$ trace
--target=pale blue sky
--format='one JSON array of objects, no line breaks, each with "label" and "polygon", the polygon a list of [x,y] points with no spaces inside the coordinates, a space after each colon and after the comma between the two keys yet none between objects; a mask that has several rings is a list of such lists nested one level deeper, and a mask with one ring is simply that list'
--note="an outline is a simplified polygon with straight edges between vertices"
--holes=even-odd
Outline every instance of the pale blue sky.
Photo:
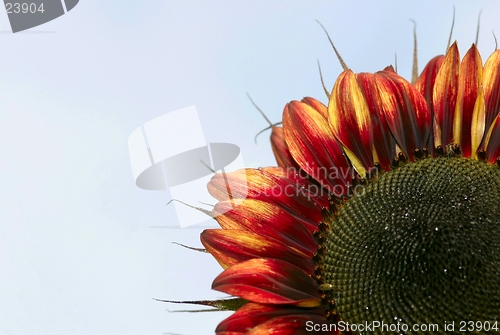
[{"label": "pale blue sky", "polygon": [[267,125],[245,97],[248,91],[272,121],[280,121],[283,106],[290,100],[312,95],[324,101],[316,61],[320,60],[327,85],[331,87],[341,69],[317,20],[327,28],[348,65],[356,72],[373,72],[393,63],[397,52],[399,73],[409,79],[411,68],[413,19],[418,22],[420,68],[432,57],[445,51],[454,4],[457,11],[454,38],[458,40],[462,55],[475,39],[478,12],[483,10],[479,46],[484,61],[495,48],[491,31],[499,28],[500,3],[496,1],[237,1],[106,1],[82,0],[71,12],[53,21],[23,33],[11,34],[6,14],[0,14],[0,174],[0,334],[153,335],[170,332],[191,335],[208,335],[228,313],[170,313],[166,311],[190,307],[158,303],[152,298],[182,300],[215,298],[223,295],[210,290],[211,281],[222,270],[210,256],[181,248],[170,242],[199,246],[200,228],[172,229],[179,226],[167,192],[141,190],[135,186],[128,157],[127,140],[131,132],[145,122],[169,112],[192,105],[197,107],[207,141],[234,143],[240,147],[246,165],[255,167],[275,164],[265,132],[255,145],[252,137]]}]

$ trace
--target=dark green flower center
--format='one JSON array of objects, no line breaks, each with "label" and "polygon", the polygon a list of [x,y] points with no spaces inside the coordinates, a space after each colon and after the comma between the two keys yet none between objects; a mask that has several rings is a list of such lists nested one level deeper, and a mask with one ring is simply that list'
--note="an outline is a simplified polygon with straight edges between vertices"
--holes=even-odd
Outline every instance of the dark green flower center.
[{"label": "dark green flower center", "polygon": [[[394,324],[398,322],[410,325],[409,334],[426,333],[411,331],[411,324],[439,323],[439,331],[433,333],[453,334],[443,328],[445,322],[455,321],[455,333],[460,333],[456,323],[462,321],[492,321],[500,319],[500,169],[496,166],[479,161],[457,157],[443,158],[429,158],[394,169],[375,180],[345,204],[332,222],[324,246],[326,250],[322,262],[324,282],[332,284],[333,290],[328,292],[328,296],[335,301],[336,310],[341,319],[350,323],[360,323],[376,321]],[[375,333],[388,333],[378,329]],[[489,333],[483,330],[476,333]]]}]

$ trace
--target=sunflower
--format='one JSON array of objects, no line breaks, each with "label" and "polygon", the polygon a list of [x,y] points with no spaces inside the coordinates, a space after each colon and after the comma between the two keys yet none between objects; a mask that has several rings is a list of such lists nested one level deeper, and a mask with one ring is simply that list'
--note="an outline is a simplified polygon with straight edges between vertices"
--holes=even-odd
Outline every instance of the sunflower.
[{"label": "sunflower", "polygon": [[218,201],[212,212],[222,229],[207,229],[201,235],[201,242],[225,270],[213,281],[213,288],[237,298],[236,312],[220,323],[216,330],[217,335],[378,333],[419,334],[429,330],[439,334],[459,333],[464,323],[470,333],[488,333],[498,330],[500,315],[500,52],[496,50],[484,65],[474,44],[461,61],[456,42],[448,48],[446,55],[437,56],[429,62],[414,84],[405,80],[390,67],[375,73],[354,73],[347,69],[337,79],[326,105],[312,98],[289,102],[283,111],[283,126],[272,128],[271,142],[278,166],[214,175],[208,186],[209,191]]}]

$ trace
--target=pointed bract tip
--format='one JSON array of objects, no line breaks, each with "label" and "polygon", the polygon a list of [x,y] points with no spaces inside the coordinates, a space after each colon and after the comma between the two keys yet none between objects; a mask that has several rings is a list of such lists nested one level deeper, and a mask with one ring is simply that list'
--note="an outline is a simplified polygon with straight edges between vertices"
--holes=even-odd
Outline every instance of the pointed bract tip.
[{"label": "pointed bract tip", "polygon": [[450,47],[450,45],[452,37],[455,21],[455,18],[456,10],[454,5],[453,8],[453,12],[452,23],[449,36],[445,53],[447,52]]},{"label": "pointed bract tip", "polygon": [[[164,302],[178,304],[189,304],[201,306],[213,307],[217,311],[235,311],[240,308],[244,306],[247,302],[246,300],[239,298],[232,298],[228,299],[209,300],[187,301],[180,301],[157,299],[153,299],[160,302]],[[208,312],[215,311],[210,309],[208,310],[202,310],[201,312],[205,311]]]},{"label": "pointed bract tip", "polygon": [[411,84],[415,84],[418,78],[418,54],[417,39],[417,35],[416,31],[417,25],[416,21],[411,19],[411,20],[414,24],[413,36],[414,38],[414,45],[413,60],[412,75]]},{"label": "pointed bract tip", "polygon": [[329,35],[328,31],[325,28],[318,20],[315,21],[319,24],[326,34],[329,41],[344,71],[348,69],[348,67],[340,55],[333,42]]}]

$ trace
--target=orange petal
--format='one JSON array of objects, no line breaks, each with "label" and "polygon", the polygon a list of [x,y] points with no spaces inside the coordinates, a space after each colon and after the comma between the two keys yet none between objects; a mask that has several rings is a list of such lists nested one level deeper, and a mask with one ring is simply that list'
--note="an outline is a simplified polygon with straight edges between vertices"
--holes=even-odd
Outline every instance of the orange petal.
[{"label": "orange petal", "polygon": [[482,61],[479,53],[475,45],[472,46],[464,57],[460,66],[458,92],[453,131],[453,138],[455,143],[460,145],[463,156],[469,158],[472,154],[472,139],[471,130],[474,108],[482,81]]},{"label": "orange petal", "polygon": [[440,141],[436,140],[436,144],[440,145],[444,148],[453,141],[453,128],[458,91],[458,86],[460,62],[460,57],[457,45],[455,42],[449,49],[440,68],[436,77],[433,92],[433,99],[434,117],[439,128],[437,132],[441,134]]},{"label": "orange petal", "polygon": [[277,162],[278,166],[283,167],[289,167],[298,168],[298,166],[291,155],[287,145],[285,141],[285,137],[284,132],[282,127],[273,127],[270,140],[271,140],[271,146]]},{"label": "orange petal", "polygon": [[333,135],[327,121],[318,110],[305,103],[293,101],[285,107],[283,115],[283,125],[287,144],[294,159],[303,170],[319,182],[327,189],[334,194],[339,196],[347,193],[347,186],[351,179],[353,172],[343,155],[341,147]]},{"label": "orange petal", "polygon": [[322,115],[324,119],[328,119],[328,108],[324,104],[317,100],[313,98],[309,97],[305,97],[300,101],[312,107]]},{"label": "orange petal", "polygon": [[382,103],[382,109],[389,128],[397,143],[411,161],[414,159],[414,152],[417,148],[421,150],[426,147],[431,128],[431,115],[427,103],[421,94],[407,81],[395,73],[387,71],[381,71],[376,74],[376,80]]},{"label": "orange petal", "polygon": [[292,249],[278,240],[260,235],[252,232],[240,230],[212,229],[207,229],[202,232],[201,237],[201,242],[219,263],[224,269],[247,260],[257,258],[274,258],[284,260],[299,267],[309,274],[314,275],[314,265],[311,258]]},{"label": "orange petal", "polygon": [[285,261],[276,259],[252,259],[232,266],[216,277],[212,285],[212,289],[224,292],[230,295],[237,296],[249,301],[266,304],[287,304],[302,307],[316,307],[320,305],[319,289],[316,281],[309,276],[301,269]]},{"label": "orange petal", "polygon": [[238,206],[234,207],[230,201],[224,201],[217,203],[213,210],[213,215],[223,229],[235,229],[251,231],[257,234],[274,238],[286,244],[292,248],[311,257],[316,251],[317,245],[310,231],[293,216],[281,208],[264,200],[244,199]]},{"label": "orange petal", "polygon": [[[364,178],[366,173],[374,166],[372,147],[372,131],[370,119],[370,112],[366,101],[355,75],[351,70],[347,70],[340,75],[335,84],[331,95],[328,107],[329,117],[329,122],[335,136],[347,150],[346,152],[352,163],[360,175]],[[350,151],[354,156],[350,155]]]},{"label": "orange petal", "polygon": [[210,194],[215,198],[220,201],[235,199],[244,199],[253,191],[248,189],[248,178],[251,174],[248,169],[242,169],[232,172],[215,174],[207,185],[207,188]]},{"label": "orange petal", "polygon": [[485,128],[489,130],[489,128],[500,111],[500,50],[495,50],[495,52],[489,57],[484,66],[483,73],[483,88],[485,101],[486,111]]}]

